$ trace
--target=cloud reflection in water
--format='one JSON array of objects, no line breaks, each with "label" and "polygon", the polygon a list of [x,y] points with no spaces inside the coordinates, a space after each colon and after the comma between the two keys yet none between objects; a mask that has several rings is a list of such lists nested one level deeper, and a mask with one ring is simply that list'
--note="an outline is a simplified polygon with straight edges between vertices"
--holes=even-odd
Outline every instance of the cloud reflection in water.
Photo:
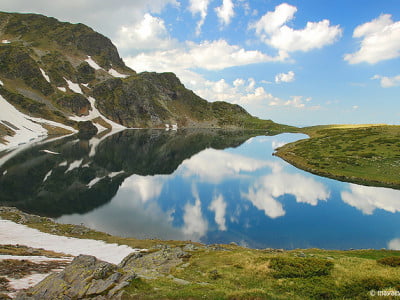
[{"label": "cloud reflection in water", "polygon": [[285,215],[285,211],[281,202],[278,201],[277,198],[286,194],[294,195],[297,203],[306,203],[314,206],[317,205],[320,200],[326,201],[329,197],[330,194],[328,190],[322,183],[318,182],[312,178],[304,176],[298,173],[294,174],[286,173],[278,168],[273,169],[271,174],[262,177],[253,184],[249,189],[247,193],[242,193],[242,197],[247,199],[257,208],[264,211],[265,215],[274,218],[280,217]]},{"label": "cloud reflection in water", "polygon": [[373,214],[375,209],[382,209],[393,213],[400,212],[400,191],[386,188],[376,187],[363,186],[354,184],[349,184],[350,191],[342,191],[341,194],[342,200],[349,205],[361,210],[364,214],[369,215]]}]

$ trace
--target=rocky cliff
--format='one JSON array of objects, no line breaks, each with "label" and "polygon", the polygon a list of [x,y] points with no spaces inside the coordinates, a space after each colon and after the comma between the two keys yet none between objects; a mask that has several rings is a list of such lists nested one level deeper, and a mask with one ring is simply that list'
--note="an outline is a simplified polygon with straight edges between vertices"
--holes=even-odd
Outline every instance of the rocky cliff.
[{"label": "rocky cliff", "polygon": [[[273,130],[281,130],[281,126],[270,121],[261,120],[252,116],[239,106],[221,102],[210,103],[188,90],[173,73],[137,73],[125,65],[116,48],[109,39],[82,24],[71,24],[40,15],[32,14],[0,13],[0,108],[0,150],[33,139],[43,134],[73,132],[81,128],[89,128],[92,133],[94,128],[86,125],[78,127],[78,122],[89,121],[96,126],[98,131],[118,127],[131,127],[162,128],[167,124],[175,124],[179,127],[226,128],[259,128]],[[36,126],[41,126],[42,130],[38,130]]]}]

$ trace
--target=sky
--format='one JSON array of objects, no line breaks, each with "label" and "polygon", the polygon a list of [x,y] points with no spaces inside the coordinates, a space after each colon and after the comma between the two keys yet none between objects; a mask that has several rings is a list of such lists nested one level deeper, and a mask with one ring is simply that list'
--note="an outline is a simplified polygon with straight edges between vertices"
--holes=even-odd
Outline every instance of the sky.
[{"label": "sky", "polygon": [[285,2],[272,0],[99,0],[0,0],[0,11],[40,13],[73,23],[83,23],[110,38],[117,47],[126,64],[136,71],[175,72],[185,86],[209,101],[221,100],[241,105],[255,116],[281,123],[300,126],[327,124],[377,123],[400,124],[400,0],[329,0],[289,0]]}]

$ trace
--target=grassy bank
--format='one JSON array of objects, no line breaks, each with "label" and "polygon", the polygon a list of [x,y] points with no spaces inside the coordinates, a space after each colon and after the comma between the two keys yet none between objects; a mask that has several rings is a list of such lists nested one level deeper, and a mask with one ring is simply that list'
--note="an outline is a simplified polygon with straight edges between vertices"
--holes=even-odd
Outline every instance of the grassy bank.
[{"label": "grassy bank", "polygon": [[343,181],[369,185],[390,187],[400,189],[400,178],[399,174],[400,162],[400,126],[376,125],[340,125],[336,126],[319,126],[303,128],[302,131],[310,136],[310,138],[285,145],[277,150],[276,155],[287,161],[295,166],[315,174],[336,179]]},{"label": "grassy bank", "polygon": [[83,238],[95,238],[110,242],[116,242],[136,247],[141,246],[150,247],[149,253],[160,250],[160,244],[170,247],[183,247],[189,254],[184,256],[184,260],[161,277],[153,278],[136,277],[126,288],[123,299],[359,299],[378,298],[371,296],[371,291],[400,291],[400,251],[382,250],[358,250],[340,251],[313,249],[287,251],[280,249],[251,249],[233,245],[205,245],[181,241],[162,241],[130,239],[115,237],[88,229],[82,226],[58,224],[49,219],[25,214],[15,210],[1,209],[0,216],[47,232]]}]

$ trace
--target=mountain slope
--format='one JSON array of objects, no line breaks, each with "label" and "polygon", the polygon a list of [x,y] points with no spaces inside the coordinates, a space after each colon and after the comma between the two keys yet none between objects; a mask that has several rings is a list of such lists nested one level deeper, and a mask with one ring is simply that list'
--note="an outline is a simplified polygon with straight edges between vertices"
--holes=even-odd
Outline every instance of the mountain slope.
[{"label": "mountain slope", "polygon": [[[7,102],[18,109],[11,114],[0,114],[0,150],[14,146],[28,141],[19,131],[30,131],[29,139],[34,139],[44,134],[74,132],[80,128],[87,128],[94,132],[119,127],[165,128],[165,124],[176,124],[180,127],[194,127],[213,128],[218,127],[264,129],[274,132],[282,130],[282,126],[271,121],[261,120],[252,116],[239,106],[221,102],[210,103],[188,90],[173,73],[137,73],[125,65],[116,48],[109,39],[82,24],[71,24],[40,15],[28,14],[0,13],[0,105],[5,106]],[[16,121],[22,118],[30,121],[44,129],[39,131],[32,125],[27,127]],[[94,125],[78,126],[78,122],[91,121]]]}]

